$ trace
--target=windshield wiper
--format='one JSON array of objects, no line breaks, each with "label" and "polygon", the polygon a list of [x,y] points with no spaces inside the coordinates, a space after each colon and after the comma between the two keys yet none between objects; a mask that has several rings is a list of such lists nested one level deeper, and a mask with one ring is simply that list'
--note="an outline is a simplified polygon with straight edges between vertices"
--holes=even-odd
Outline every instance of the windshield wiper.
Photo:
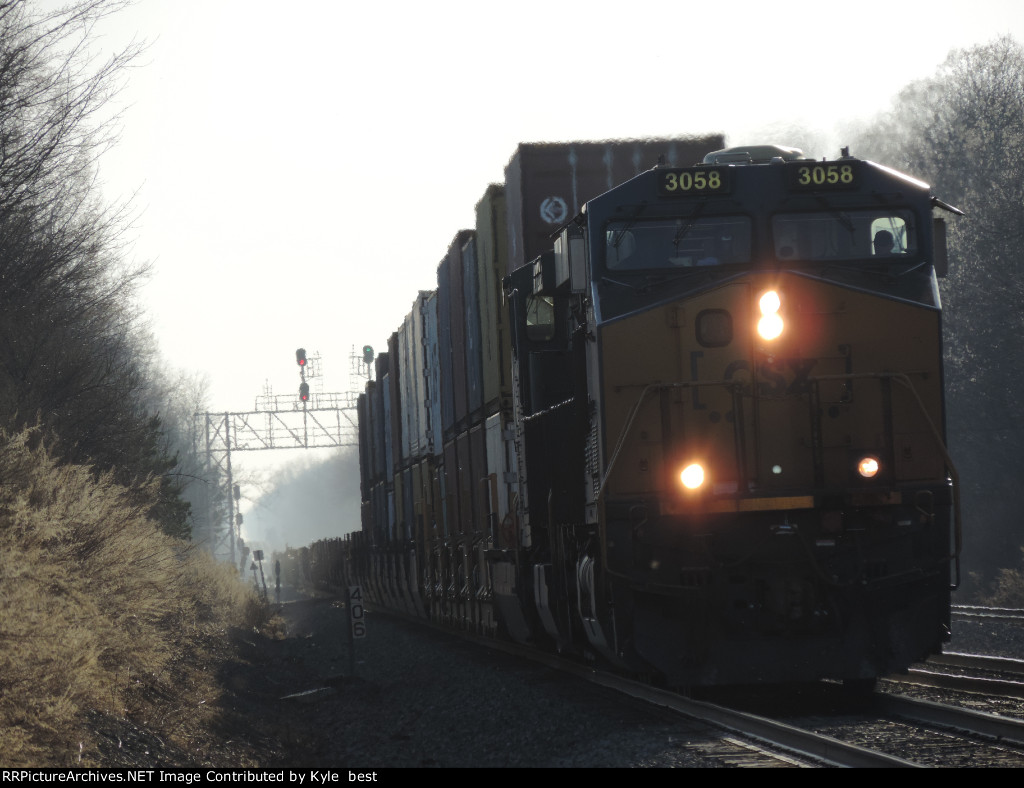
[{"label": "windshield wiper", "polygon": [[635,275],[643,275],[644,281],[639,285],[605,276],[599,280],[599,284],[606,285],[620,285],[642,295],[651,289],[669,283],[673,283],[698,278],[711,279],[715,273],[721,272],[716,268],[708,267],[700,268],[671,269],[671,272],[656,274],[640,271],[626,272]]},{"label": "windshield wiper", "polygon": [[687,216],[685,222],[682,223],[674,235],[672,243],[677,255],[679,252],[679,245],[683,239],[688,233],[707,205],[707,201],[705,197],[698,205],[692,213]]},{"label": "windshield wiper", "polygon": [[920,262],[912,265],[905,270],[900,272],[894,276],[901,277],[911,273],[929,264],[925,261]]},{"label": "windshield wiper", "polygon": [[833,206],[823,197],[818,194],[813,195],[823,207],[827,209],[830,214],[839,221],[846,230],[854,235],[856,229],[853,223],[846,214]]},{"label": "windshield wiper", "polygon": [[637,206],[635,212],[629,217],[621,228],[615,231],[611,241],[611,247],[617,250],[626,232],[634,225],[636,221],[647,206],[645,203]]},{"label": "windshield wiper", "polygon": [[[845,275],[847,280],[853,275],[877,278],[890,284],[903,277],[928,265],[927,260],[916,263],[910,263],[893,259],[889,259],[886,263],[882,264],[877,259],[867,266],[856,260],[842,261],[833,261],[825,265],[820,269],[822,275],[828,275],[840,272]],[[905,270],[897,271],[892,269],[898,265],[909,265]]]},{"label": "windshield wiper", "polygon": [[599,281],[599,284],[610,284],[623,286],[636,291],[640,290],[641,288],[632,284],[614,279],[604,275]]}]

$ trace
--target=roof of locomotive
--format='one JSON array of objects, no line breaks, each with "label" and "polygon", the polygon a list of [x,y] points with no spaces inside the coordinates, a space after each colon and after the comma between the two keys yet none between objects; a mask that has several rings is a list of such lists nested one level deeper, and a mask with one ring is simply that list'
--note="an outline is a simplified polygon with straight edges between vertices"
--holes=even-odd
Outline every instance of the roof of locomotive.
[{"label": "roof of locomotive", "polygon": [[[774,145],[727,148],[707,154],[702,162],[683,168],[691,172],[714,168],[728,170],[728,182],[733,185],[713,193],[709,191],[696,191],[685,196],[703,202],[708,199],[725,198],[735,202],[738,191],[746,188],[748,197],[764,205],[797,199],[803,194],[809,201],[820,200],[825,194],[830,201],[846,202],[848,195],[860,195],[851,199],[862,200],[867,192],[894,204],[932,195],[930,184],[876,162],[851,156],[845,147],[836,159],[814,159],[806,157],[800,149]],[[597,207],[644,205],[646,210],[653,208],[650,198],[652,186],[651,179],[660,179],[663,172],[681,172],[680,168],[660,164],[590,200],[583,208],[581,215],[591,214]],[[857,166],[856,187],[851,188],[843,184],[815,182],[797,186],[794,177],[798,167],[822,168],[825,173],[833,166],[849,164]],[[957,209],[931,197],[933,204],[960,213]],[[777,172],[772,176],[766,176],[767,172]]]},{"label": "roof of locomotive", "polygon": [[752,146],[737,146],[723,149],[709,153],[703,159],[703,164],[759,164],[770,163],[776,160],[788,161],[807,160],[801,149],[786,146],[772,145],[756,145]]}]

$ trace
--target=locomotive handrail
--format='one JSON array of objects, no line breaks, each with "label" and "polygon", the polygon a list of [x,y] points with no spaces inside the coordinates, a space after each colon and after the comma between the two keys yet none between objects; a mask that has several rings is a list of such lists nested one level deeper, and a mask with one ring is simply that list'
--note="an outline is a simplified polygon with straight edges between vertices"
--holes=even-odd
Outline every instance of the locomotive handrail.
[{"label": "locomotive handrail", "polygon": [[654,389],[689,388],[708,386],[716,386],[737,387],[743,384],[733,380],[719,380],[715,381],[700,381],[665,383],[660,382],[650,383],[645,386],[633,407],[621,431],[597,492],[596,502],[600,502],[615,463],[625,443],[626,438],[630,432],[634,421],[647,394]]},{"label": "locomotive handrail", "polygon": [[[604,473],[595,498],[595,504],[599,506],[603,496],[614,465],[625,443],[626,438],[630,432],[634,421],[647,394],[653,389],[687,388],[716,385],[729,386],[737,386],[742,385],[735,381],[727,380],[701,381],[666,383],[657,382],[648,384],[643,388],[622,429]],[[599,522],[601,559],[603,567],[608,568],[605,526],[605,519],[602,515]]]},{"label": "locomotive handrail", "polygon": [[[953,507],[954,552],[950,557],[955,569],[955,582],[952,589],[959,587],[961,574],[960,557],[962,546],[962,529],[959,475],[946,447],[943,439],[931,418],[919,394],[906,373],[894,372],[848,373],[807,377],[808,382],[863,379],[887,379],[897,381],[911,392],[943,458],[952,483]],[[598,488],[595,502],[599,504],[603,497],[612,471],[630,433],[634,422],[647,395],[653,390],[715,386],[737,387],[743,384],[732,380],[716,380],[666,383],[656,382],[645,385],[633,406],[621,431]]]},{"label": "locomotive handrail", "polygon": [[576,401],[575,395],[569,398],[538,412],[524,416],[520,419],[525,423],[530,422],[538,418],[546,416],[557,410],[572,404]]},{"label": "locomotive handrail", "polygon": [[881,372],[879,373],[850,373],[807,377],[809,381],[868,379],[872,378],[893,380],[905,386],[912,394],[932,434],[936,444],[945,461],[947,471],[952,482],[955,550],[950,557],[955,566],[956,580],[953,589],[958,588],[960,583],[960,557],[962,546],[962,531],[959,475],[942,437],[931,418],[919,394],[906,373],[892,372]]}]

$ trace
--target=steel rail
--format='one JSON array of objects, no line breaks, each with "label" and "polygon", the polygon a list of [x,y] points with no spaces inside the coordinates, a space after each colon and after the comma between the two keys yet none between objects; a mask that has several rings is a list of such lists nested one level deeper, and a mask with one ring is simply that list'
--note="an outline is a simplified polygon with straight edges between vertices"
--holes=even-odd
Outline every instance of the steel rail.
[{"label": "steel rail", "polygon": [[1024,660],[1014,658],[953,652],[930,656],[925,664],[973,669],[1024,675]]},{"label": "steel rail", "polygon": [[844,742],[834,738],[757,715],[684,697],[677,694],[632,681],[591,671],[587,676],[583,670],[576,673],[591,682],[630,696],[668,709],[798,756],[819,761],[827,765],[850,768],[922,768],[919,764],[897,757]]},{"label": "steel rail", "polygon": [[894,694],[877,693],[872,696],[872,707],[882,712],[918,722],[954,730],[960,733],[966,732],[1003,742],[1010,742],[1024,747],[1024,720],[1006,717]]},{"label": "steel rail", "polygon": [[920,668],[911,668],[907,673],[889,675],[886,680],[900,683],[980,694],[1019,698],[1024,698],[1024,683],[1002,679],[944,673]]}]

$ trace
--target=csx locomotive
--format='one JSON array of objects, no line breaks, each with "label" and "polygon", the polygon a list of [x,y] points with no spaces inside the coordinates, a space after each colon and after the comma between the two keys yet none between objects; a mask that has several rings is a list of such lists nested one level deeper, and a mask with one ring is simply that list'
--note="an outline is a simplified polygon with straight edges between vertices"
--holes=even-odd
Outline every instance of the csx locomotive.
[{"label": "csx locomotive", "polygon": [[665,158],[571,210],[547,202],[548,219],[561,219],[547,250],[526,260],[525,207],[530,201],[522,146],[500,185],[492,185],[477,208],[477,229],[457,234],[438,271],[438,290],[422,292],[381,355],[359,403],[363,528],[342,542],[345,583],[359,583],[375,603],[450,626],[547,648],[682,687],[835,679],[859,688],[941,650],[950,633],[950,593],[959,581],[960,521],[956,474],[945,443],[941,308],[937,280],[947,271],[944,215],[960,213],[931,194],[928,184],[844,151],[835,160],[811,160],[792,147],[723,148],[684,162]]}]

